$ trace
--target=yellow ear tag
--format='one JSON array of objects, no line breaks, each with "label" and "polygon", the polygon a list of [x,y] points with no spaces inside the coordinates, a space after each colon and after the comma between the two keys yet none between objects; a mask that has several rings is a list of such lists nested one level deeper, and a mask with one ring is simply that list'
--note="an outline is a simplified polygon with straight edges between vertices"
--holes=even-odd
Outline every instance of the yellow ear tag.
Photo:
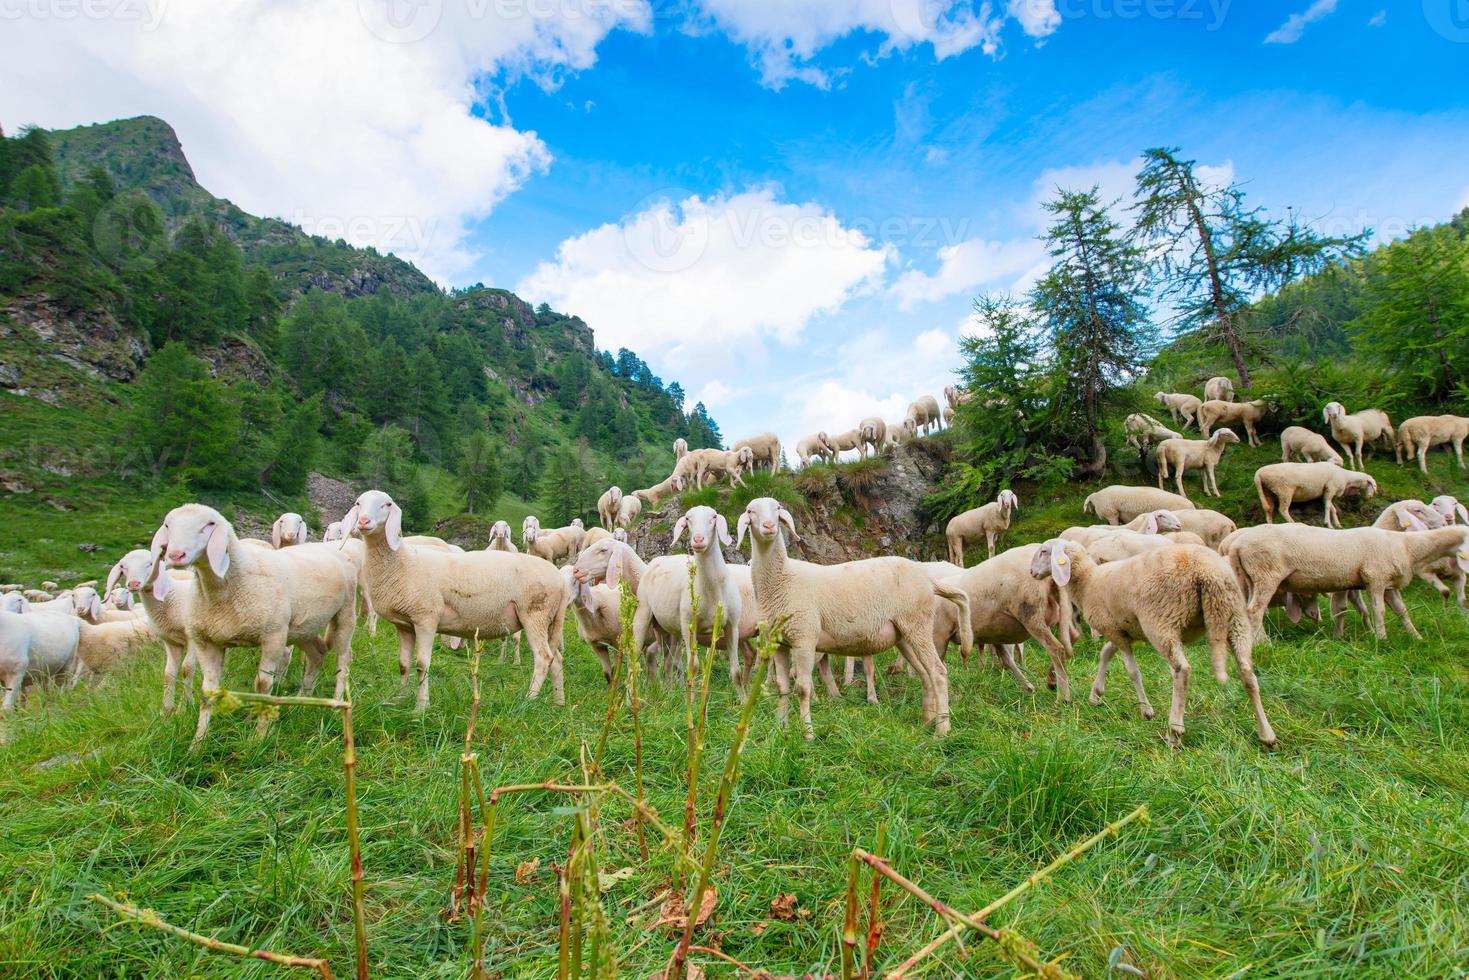
[{"label": "yellow ear tag", "polygon": [[1457,558],[1460,560],[1464,560],[1469,561],[1469,552],[1464,552],[1462,551],[1457,554]]},{"label": "yellow ear tag", "polygon": [[1062,565],[1066,564],[1068,560],[1066,557],[1062,556],[1057,559],[1057,563]]}]

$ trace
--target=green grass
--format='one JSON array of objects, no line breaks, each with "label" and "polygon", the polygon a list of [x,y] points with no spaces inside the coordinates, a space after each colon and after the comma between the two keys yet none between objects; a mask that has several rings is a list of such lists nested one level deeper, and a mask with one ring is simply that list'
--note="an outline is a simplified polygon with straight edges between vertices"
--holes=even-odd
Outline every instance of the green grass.
[{"label": "green grass", "polygon": [[[1430,976],[1469,969],[1465,884],[1469,871],[1469,667],[1469,621],[1416,585],[1409,600],[1426,642],[1412,645],[1397,628],[1380,644],[1353,619],[1347,642],[1330,641],[1318,628],[1274,622],[1277,639],[1256,651],[1266,706],[1282,741],[1275,754],[1260,750],[1242,688],[1195,681],[1184,750],[1162,743],[1168,686],[1160,658],[1139,652],[1160,718],[1142,722],[1121,669],[1115,667],[1104,705],[1084,704],[1097,645],[1085,641],[1072,668],[1080,703],[1060,707],[1045,690],[1026,697],[1000,672],[951,659],[954,733],[942,741],[919,729],[917,682],[884,675],[879,707],[864,705],[855,691],[815,706],[817,741],[808,744],[775,725],[773,703],[759,707],[718,866],[715,933],[726,952],[780,974],[836,972],[845,856],[885,822],[895,867],[958,908],[979,908],[1057,853],[1142,802],[1151,806],[1152,825],[1127,830],[999,915],[1084,976],[1104,976],[1113,949],[1154,976]],[[91,690],[35,692],[0,749],[0,976],[267,977],[275,968],[221,957],[112,920],[83,898],[92,891],[120,892],[177,924],[228,940],[329,957],[341,976],[350,964],[351,927],[337,720],[290,709],[263,742],[243,716],[217,718],[204,751],[191,757],[192,710],[167,719],[156,714],[162,657],[148,652]],[[461,976],[469,927],[440,920],[454,872],[458,758],[469,699],[465,657],[439,650],[430,711],[417,717],[399,696],[392,640],[362,632],[354,665],[370,948],[375,976]],[[582,741],[595,741],[606,702],[596,658],[568,634],[568,707],[523,700],[529,669],[485,663],[478,747],[488,784],[568,776]],[[550,863],[564,860],[570,825],[552,800],[527,796],[505,804],[491,859],[490,968],[511,977],[555,975],[556,889]],[[666,956],[671,940],[625,920],[667,882],[669,855],[641,864],[620,803],[606,807],[603,869],[635,868],[605,895],[625,976],[648,976]],[[644,735],[651,800],[665,816],[679,813],[684,752],[681,688],[651,690]],[[890,967],[939,931],[934,918],[888,889],[882,957]],[[711,754],[702,789],[706,816],[736,714],[730,691],[717,682],[711,708]],[[967,965],[951,959],[927,975],[1009,976],[993,953],[977,945]],[[632,739],[625,724],[608,747],[608,772],[631,784]],[[770,901],[792,891],[811,916],[768,923]],[[253,677],[254,654],[238,650],[227,663],[227,684],[245,688]],[[542,871],[531,884],[516,884],[516,865],[539,857]],[[1043,661],[1032,652],[1027,670],[1038,683]],[[294,691],[300,660],[282,689]]]}]

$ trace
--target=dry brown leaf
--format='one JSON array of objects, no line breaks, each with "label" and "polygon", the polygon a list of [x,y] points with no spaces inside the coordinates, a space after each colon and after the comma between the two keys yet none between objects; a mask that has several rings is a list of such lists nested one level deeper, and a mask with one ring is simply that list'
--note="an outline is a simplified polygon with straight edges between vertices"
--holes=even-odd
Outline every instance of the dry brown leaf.
[{"label": "dry brown leaf", "polygon": [[516,884],[524,886],[532,883],[537,879],[541,861],[538,856],[530,860],[521,862],[516,867],[514,876]]},{"label": "dry brown leaf", "polygon": [[778,893],[777,897],[770,903],[770,912],[773,917],[782,921],[793,921],[796,916],[796,908],[799,900],[795,893]]},{"label": "dry brown leaf", "polygon": [[[684,900],[680,894],[672,894],[663,904],[653,927],[665,927],[678,931],[687,927],[688,915]],[[709,918],[717,902],[717,890],[711,886],[704,893],[695,920],[695,927],[702,926]]]},{"label": "dry brown leaf", "polygon": [[753,923],[750,929],[751,933],[756,936],[760,935],[769,927],[770,923],[764,920]]}]

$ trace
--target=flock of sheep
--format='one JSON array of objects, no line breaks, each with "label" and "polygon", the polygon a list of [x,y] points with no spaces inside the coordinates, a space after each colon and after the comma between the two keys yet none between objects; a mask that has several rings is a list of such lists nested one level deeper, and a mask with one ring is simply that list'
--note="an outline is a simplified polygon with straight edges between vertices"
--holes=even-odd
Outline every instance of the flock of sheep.
[{"label": "flock of sheep", "polygon": [[[759,624],[779,621],[783,637],[773,674],[783,721],[794,689],[805,736],[810,737],[814,673],[819,669],[829,695],[839,693],[829,658],[844,657],[848,684],[863,659],[869,701],[876,701],[873,657],[893,647],[922,688],[922,720],[944,735],[951,725],[945,652],[957,643],[966,662],[976,644],[991,650],[1027,692],[1035,690],[1021,668],[1023,644],[1034,640],[1049,656],[1048,683],[1069,701],[1068,667],[1082,619],[1104,641],[1089,700],[1102,698],[1109,659],[1120,653],[1145,718],[1153,717],[1132,646],[1145,641],[1165,657],[1174,679],[1167,739],[1179,743],[1191,670],[1184,644],[1206,635],[1215,679],[1224,683],[1230,656],[1252,703],[1260,741],[1276,744],[1250,660],[1270,606],[1319,621],[1318,596],[1327,595],[1337,635],[1351,606],[1384,637],[1386,606],[1417,636],[1399,592],[1417,576],[1463,605],[1469,561],[1469,513],[1452,497],[1394,502],[1367,528],[1340,530],[1332,500],[1347,493],[1375,493],[1372,477],[1347,467],[1322,436],[1295,426],[1282,433],[1283,462],[1262,467],[1254,477],[1268,523],[1244,528],[1183,496],[1183,473],[1200,469],[1206,494],[1225,443],[1239,440],[1222,423],[1243,424],[1250,439],[1269,407],[1264,401],[1236,403],[1227,379],[1210,380],[1205,397],[1158,393],[1178,421],[1197,424],[1206,438],[1191,441],[1144,414],[1127,419],[1128,441],[1158,454],[1160,487],[1110,486],[1087,497],[1083,509],[1106,523],[1068,528],[1058,538],[996,551],[1021,502],[1012,490],[948,522],[948,561],[919,562],[891,555],[824,566],[798,560],[787,549],[800,540],[794,516],[769,496],[749,502],[732,537],[726,518],[709,506],[693,506],[674,524],[672,544],[687,538],[687,552],[644,560],[627,539],[645,504],[656,505],[671,492],[781,464],[781,444],[770,432],[740,441],[729,451],[676,449],[677,463],[666,481],[625,495],[613,486],[598,500],[599,527],[542,528],[535,517],[525,518],[518,548],[506,521],[495,522],[484,550],[466,550],[432,536],[404,534],[401,509],[387,493],[370,489],[313,544],[299,514],[278,518],[269,541],[241,538],[219,511],[196,503],[169,511],[148,548],[127,552],[114,566],[101,593],[91,581],[57,595],[6,586],[0,598],[0,675],[9,712],[27,681],[81,677],[106,669],[144,644],[161,643],[165,651],[163,709],[172,711],[180,675],[189,698],[196,664],[205,690],[218,690],[227,648],[259,648],[255,690],[268,693],[298,647],[305,656],[302,690],[312,691],[327,651],[335,653],[335,697],[345,696],[359,609],[372,633],[383,620],[397,631],[402,686],[416,673],[418,710],[427,707],[433,643],[500,639],[527,643],[534,659],[528,697],[536,698],[549,677],[555,704],[564,704],[564,625],[568,608],[609,681],[622,632],[620,582],[639,599],[631,628],[635,653],[666,672],[690,667],[696,646],[721,645],[735,689],[748,686]],[[1412,418],[1397,429],[1376,409],[1349,415],[1334,401],[1323,416],[1349,461],[1361,465],[1363,447],[1385,440],[1423,465],[1428,447],[1451,442],[1460,458],[1469,420],[1451,416]],[[870,418],[834,439],[818,432],[797,447],[803,465],[853,448],[862,454],[940,426],[971,394],[949,388],[943,414],[932,397],[916,400],[899,426]],[[1293,523],[1291,503],[1323,499],[1326,528]],[[748,536],[753,540],[749,565],[727,563],[723,550]],[[984,539],[989,557],[966,569],[965,547]],[[201,699],[194,743],[208,731],[213,702]],[[1161,489],[1168,471],[1175,473],[1179,494]],[[1288,524],[1270,523],[1277,508]]]}]

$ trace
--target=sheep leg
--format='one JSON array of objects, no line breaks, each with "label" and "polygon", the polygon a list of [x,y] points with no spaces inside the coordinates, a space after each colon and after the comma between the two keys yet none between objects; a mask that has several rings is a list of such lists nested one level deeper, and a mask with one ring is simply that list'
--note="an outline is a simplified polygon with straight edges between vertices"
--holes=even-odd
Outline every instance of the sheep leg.
[{"label": "sheep leg", "polygon": [[400,692],[406,692],[412,659],[412,653],[414,641],[414,635],[411,628],[394,624],[397,631],[399,644]]},{"label": "sheep leg", "polygon": [[811,705],[813,689],[813,677],[817,656],[814,646],[792,647],[791,654],[791,683],[795,690],[802,729],[802,738],[807,740],[814,739],[814,729],[811,717]]},{"label": "sheep leg", "polygon": [[925,679],[931,687],[932,719],[936,736],[947,736],[951,728],[949,697],[946,665],[933,648],[932,637],[932,627],[931,622],[921,629],[910,634],[905,641],[913,646],[915,663],[921,667],[926,667],[928,672]]},{"label": "sheep leg", "polygon": [[1427,439],[1419,444],[1417,455],[1420,469],[1427,476],[1428,470],[1426,463],[1426,459],[1428,447]]},{"label": "sheep leg", "polygon": [[1290,513],[1290,505],[1293,499],[1293,491],[1289,488],[1285,488],[1279,495],[1277,499],[1277,505],[1279,513],[1283,520],[1289,523],[1294,523],[1294,520]]},{"label": "sheep leg", "polygon": [[1418,573],[1418,578],[1433,587],[1439,594],[1446,604],[1450,595],[1450,588],[1435,573],[1428,571],[1423,571]]},{"label": "sheep leg", "polygon": [[[10,673],[6,680],[4,698],[0,705],[0,714],[8,713],[14,710],[23,684],[24,670],[17,670]],[[0,742],[4,741],[4,733],[0,731]]]},{"label": "sheep leg", "polygon": [[1155,715],[1155,710],[1147,696],[1144,687],[1142,674],[1137,663],[1130,644],[1123,644],[1119,649],[1126,672],[1133,685],[1139,705],[1140,716],[1145,720],[1151,720]]},{"label": "sheep leg", "polygon": [[739,628],[737,623],[728,632],[727,647],[730,679],[732,686],[742,698],[745,692],[742,681]]},{"label": "sheep leg", "polygon": [[1014,676],[1021,687],[1028,693],[1034,693],[1034,687],[1017,664],[1011,652],[1010,644],[996,644],[995,649],[997,657],[1004,666]]},{"label": "sheep leg", "polygon": [[986,534],[988,553],[988,557],[994,557],[998,538],[998,532],[987,529]]},{"label": "sheep leg", "polygon": [[[308,696],[314,690],[324,656],[325,646],[319,638],[313,638],[301,643],[304,651],[306,664],[304,669],[299,692],[302,696]],[[339,677],[339,687],[345,684],[345,675]],[[282,679],[285,671],[281,671]]]},{"label": "sheep leg", "polygon": [[1109,639],[1103,646],[1099,652],[1097,673],[1089,695],[1089,704],[1096,705],[1101,703],[1105,694],[1106,674],[1112,655],[1116,649],[1116,645]]},{"label": "sheep leg", "polygon": [[[211,644],[190,642],[190,653],[199,665],[205,694],[220,690],[224,648]],[[191,751],[199,747],[207,731],[213,711],[212,704],[207,696],[201,699],[195,735],[191,743]]]},{"label": "sheep leg", "polygon": [[557,648],[550,635],[549,623],[536,623],[528,621],[521,621],[531,649],[533,666],[531,680],[527,695],[529,701],[538,697],[548,675],[552,681],[552,703],[559,706],[564,703],[564,678],[563,667]]},{"label": "sheep leg", "polygon": [[[834,699],[840,698],[841,692],[836,683],[833,673],[830,656],[823,656],[820,661],[819,668],[828,696]],[[847,658],[849,663],[851,658]]]},{"label": "sheep leg", "polygon": [[864,657],[863,664],[866,686],[866,699],[868,704],[877,705],[878,701],[875,683],[874,657]]},{"label": "sheep leg", "polygon": [[1175,748],[1180,747],[1185,733],[1184,717],[1191,667],[1185,653],[1183,644],[1176,639],[1164,645],[1171,651],[1167,656],[1173,675],[1173,691],[1170,705],[1168,742]]},{"label": "sheep leg", "polygon": [[598,643],[593,646],[594,651],[598,657],[602,665],[605,683],[611,684],[613,677],[613,666],[608,647],[604,644]]},{"label": "sheep leg", "polygon": [[[272,637],[262,637],[260,662],[253,687],[256,693],[269,694],[277,677],[283,677],[288,667],[290,654],[284,636]],[[320,663],[320,653],[314,640],[307,640],[304,645],[308,651],[308,666],[305,673],[315,675],[311,665],[314,658],[316,668]],[[257,721],[256,737],[264,737],[269,727],[269,716],[262,714]]]},{"label": "sheep leg", "polygon": [[1177,466],[1173,469],[1178,493],[1182,496],[1187,497],[1186,491],[1184,487],[1184,476],[1187,468],[1184,461],[1180,459]]},{"label": "sheep leg", "polygon": [[1385,589],[1377,587],[1369,588],[1372,613],[1372,624],[1376,637],[1380,640],[1386,640],[1385,615]]},{"label": "sheep leg", "polygon": [[1457,603],[1460,608],[1466,608],[1466,599],[1465,595],[1466,581],[1467,577],[1464,572],[1456,570],[1455,579],[1455,591]]},{"label": "sheep leg", "polygon": [[1386,602],[1401,621],[1405,629],[1414,639],[1421,640],[1422,636],[1412,622],[1408,611],[1399,591],[1395,588],[1386,592]]},{"label": "sheep leg", "polygon": [[1463,456],[1463,448],[1464,438],[1454,440],[1453,444],[1457,462],[1459,468],[1464,470],[1465,466]]},{"label": "sheep leg", "polygon": [[777,713],[777,723],[782,727],[787,724],[789,709],[789,697],[791,686],[791,658],[789,650],[784,647],[777,647],[773,654],[773,658],[775,662],[774,679],[778,694]]},{"label": "sheep leg", "polygon": [[176,645],[165,641],[165,665],[162,698],[162,713],[171,714],[175,709],[175,696],[180,665],[184,651]]},{"label": "sheep leg", "polygon": [[413,630],[415,667],[418,684],[415,711],[420,714],[427,710],[429,699],[429,676],[437,624],[432,621],[422,621],[414,624]]},{"label": "sheep leg", "polygon": [[1255,715],[1258,736],[1263,746],[1271,750],[1277,745],[1277,738],[1263,707],[1257,678],[1253,669],[1252,652],[1247,644],[1242,650],[1239,646],[1234,647],[1234,657],[1239,678],[1249,697]]},{"label": "sheep leg", "polygon": [[849,687],[855,683],[855,676],[856,658],[847,658],[844,666],[843,681],[843,687]]},{"label": "sheep leg", "polygon": [[1325,526],[1329,528],[1333,527],[1337,528],[1341,527],[1339,516],[1334,505],[1334,495],[1328,491],[1323,495],[1324,507],[1324,514]]}]

